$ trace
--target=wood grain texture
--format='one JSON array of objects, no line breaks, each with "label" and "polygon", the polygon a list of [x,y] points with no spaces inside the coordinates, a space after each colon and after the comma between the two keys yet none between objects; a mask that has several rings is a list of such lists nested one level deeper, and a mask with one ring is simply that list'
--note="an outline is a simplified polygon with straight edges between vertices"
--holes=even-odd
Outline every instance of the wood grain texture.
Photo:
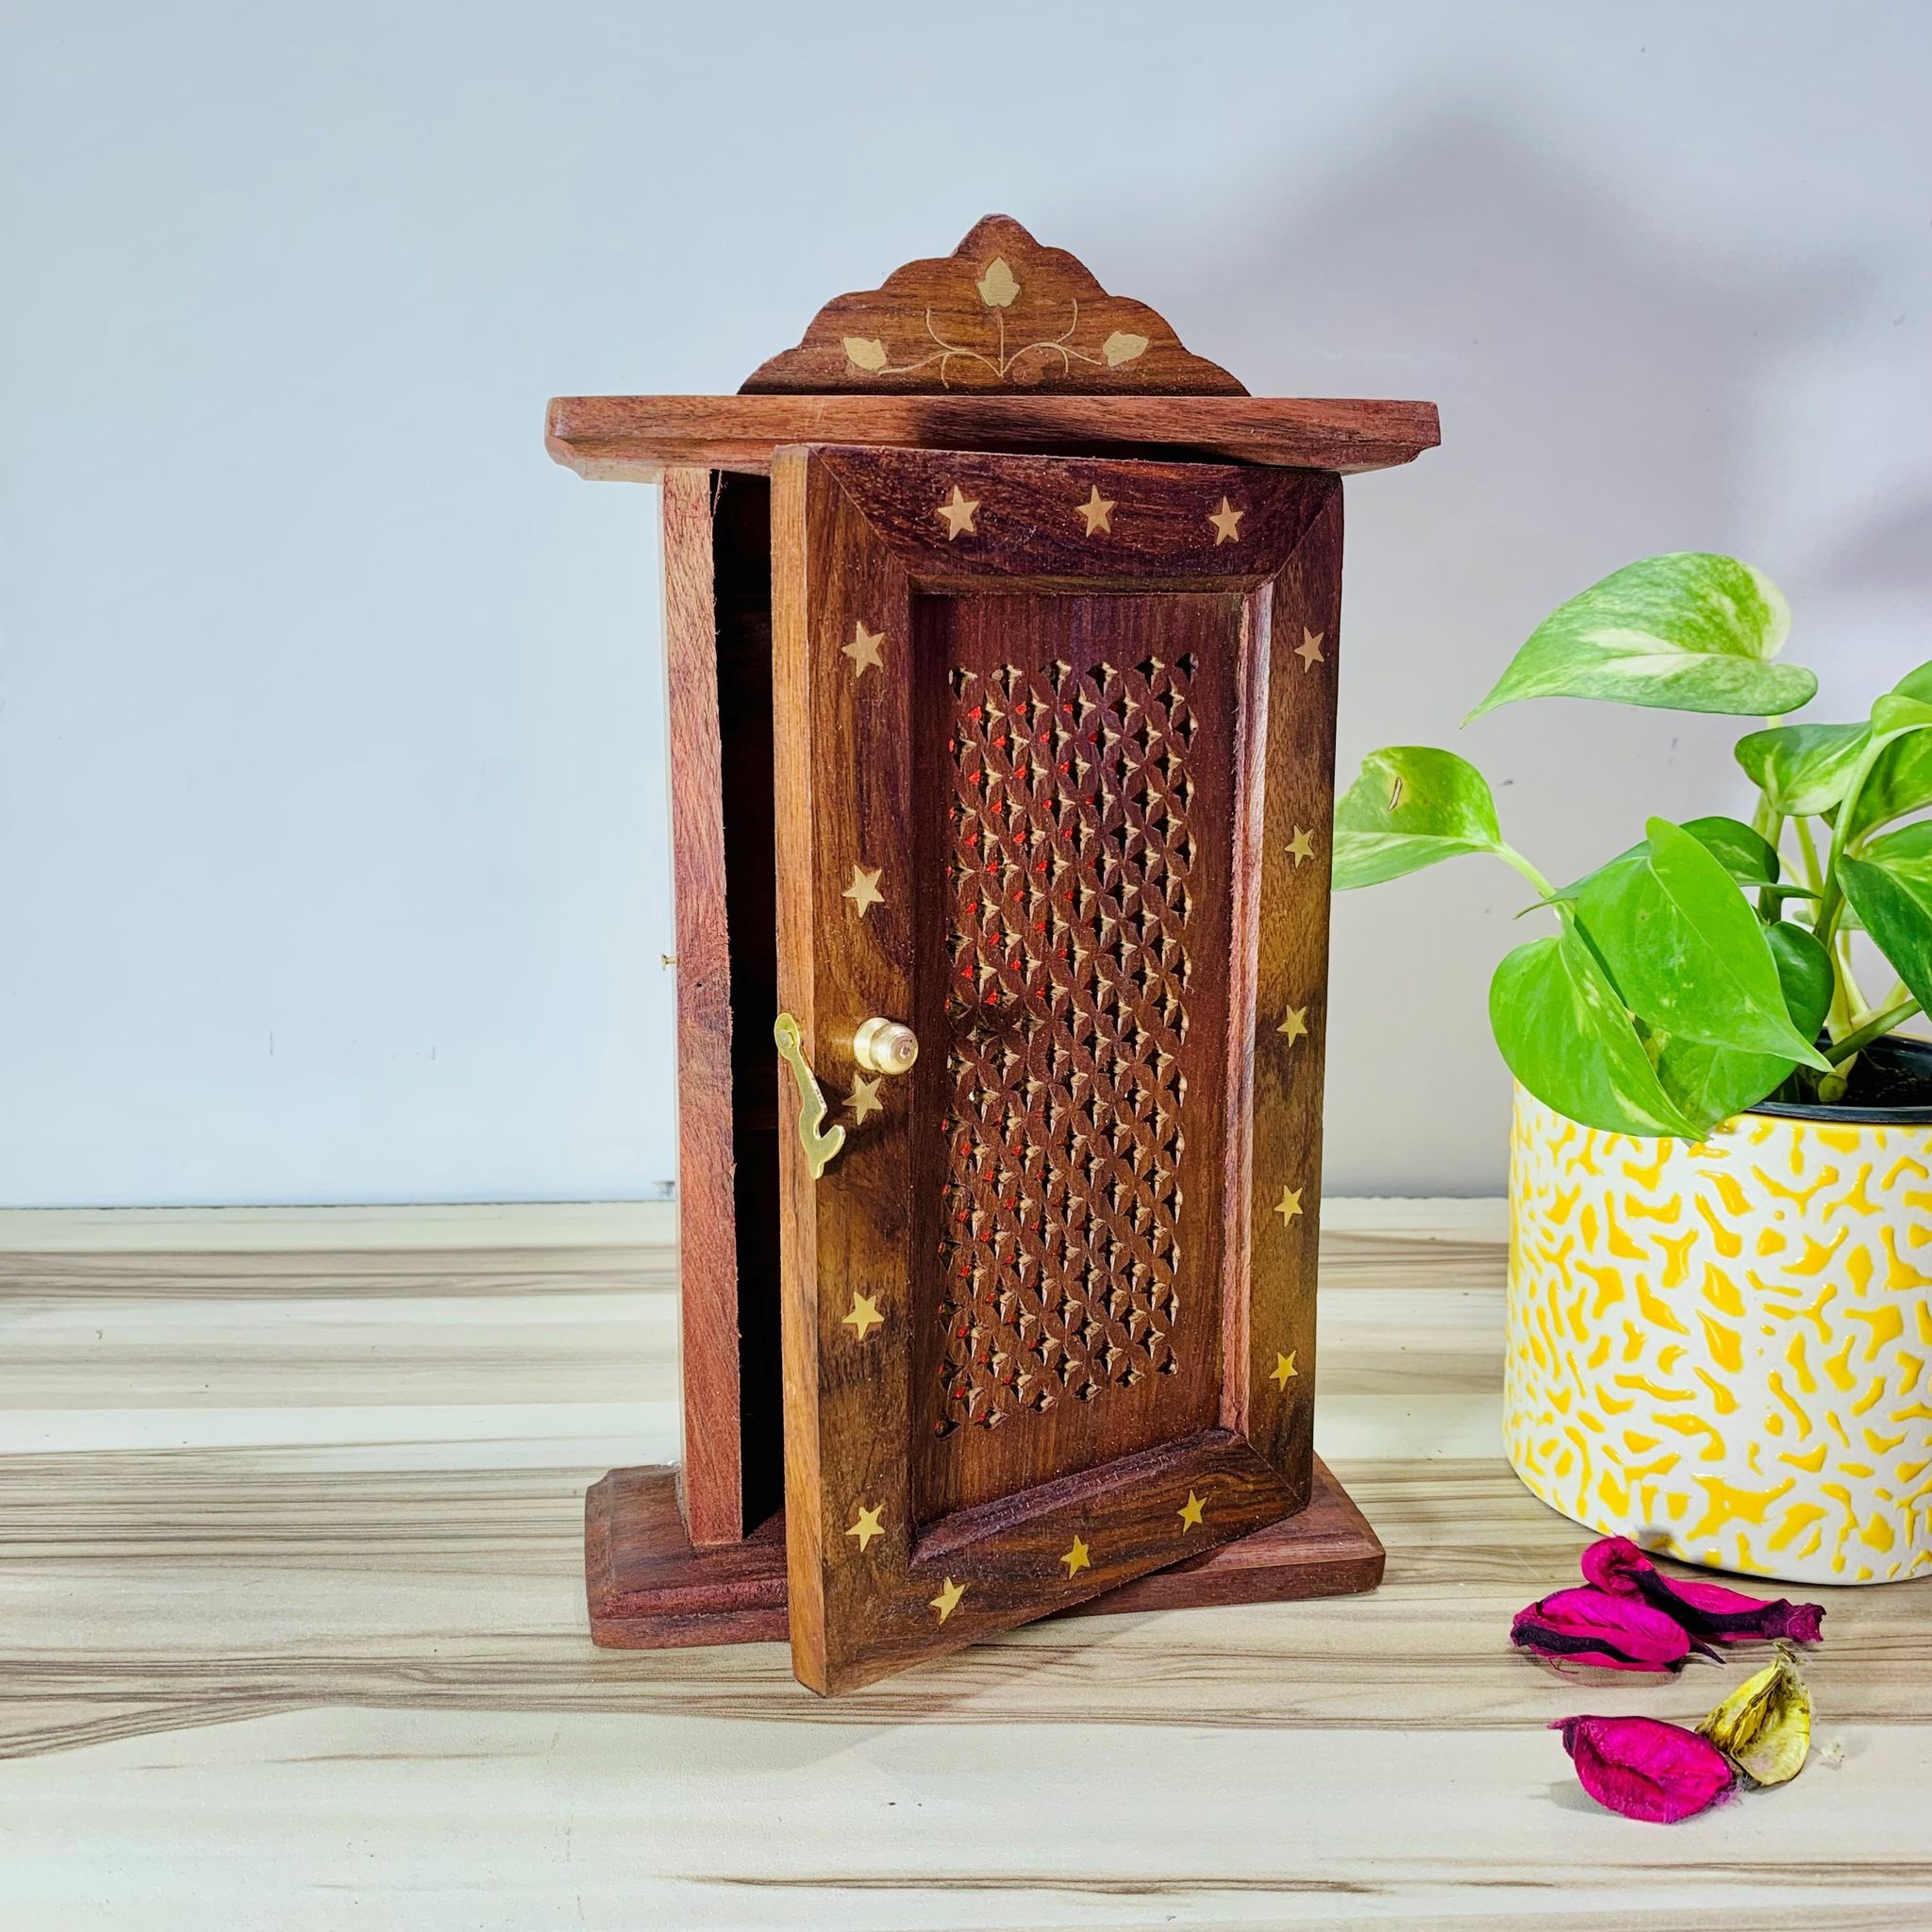
[{"label": "wood grain texture", "polygon": [[[779,1514],[730,1549],[693,1550],[675,1507],[675,1470],[648,1467],[615,1471],[591,1487],[586,1497],[586,1583],[591,1640],[603,1648],[640,1649],[789,1640],[783,1516]],[[1374,1590],[1385,1572],[1385,1552],[1363,1516],[1325,1467],[1316,1460],[1311,1501],[1297,1514],[1053,1612],[1057,1615],[1119,1614],[1353,1594]]]},{"label": "wood grain texture", "polygon": [[334,1932],[351,1918],[425,1932],[627,1932],[638,1925],[895,1928],[1398,1924],[1465,1932],[1673,1932],[1690,1924],[1801,1932],[1919,1932],[1932,1918],[1923,1794],[1932,1784],[1932,1583],[1824,1592],[1827,1640],[1808,1664],[1821,1753],[1798,1780],[1666,1831],[1622,1823],[1582,1798],[1546,1723],[1586,1707],[1693,1720],[1744,1667],[1696,1666],[1678,1683],[1574,1687],[1508,1650],[1510,1612],[1572,1578],[1586,1534],[1531,1499],[1500,1460],[1503,1241],[1498,1203],[1328,1203],[1324,1207],[1321,1449],[1389,1544],[1388,1578],[1370,1597],[1045,1621],[831,1703],[796,1686],[783,1643],[619,1654],[585,1642],[581,1563],[584,1485],[612,1464],[672,1460],[677,1450],[675,1257],[642,1214],[535,1209],[396,1215],[344,1214],[0,1215],[7,1373],[0,1380],[0,1901],[21,1924],[185,1932],[256,1925]]},{"label": "wood grain texture", "polygon": [[1229,372],[1185,350],[1165,319],[1143,304],[1110,295],[1077,258],[1066,251],[1042,247],[1017,220],[994,213],[980,220],[949,257],[917,260],[897,269],[877,289],[839,296],[818,311],[799,345],[767,360],[741,387],[746,393],[880,390],[906,392],[1011,389],[1071,393],[1246,394]]},{"label": "wood grain texture", "polygon": [[960,448],[993,452],[1138,457],[1244,463],[1355,474],[1404,465],[1441,440],[1434,403],[1374,399],[1286,399],[1224,396],[1071,395],[1056,394],[641,396],[558,397],[547,405],[546,445],[554,460],[588,479],[651,482],[674,465],[768,474],[776,449],[793,443]]},{"label": "wood grain texture", "polygon": [[[1228,991],[1250,988],[1264,914],[1290,934],[1280,948],[1304,988],[1325,974],[1325,924],[1285,823],[1298,811],[1325,836],[1334,685],[1288,658],[1294,681],[1257,672],[1280,573],[1284,616],[1331,626],[1340,586],[1333,478],[1213,466],[852,448],[785,452],[774,473],[782,1002],[803,1026],[822,1081],[851,1077],[851,1038],[871,1014],[911,1024],[925,1043],[817,1179],[786,1142],[787,1517],[795,1654],[803,1680],[836,1690],[1091,1594],[1291,1513],[1308,1500],[1310,1405],[1293,1380],[1296,1352],[1311,1360],[1313,1271],[1294,1229],[1269,1223],[1248,1274],[1246,1235],[1224,1204],[1257,1198],[1257,1213],[1319,1166],[1319,1088],[1293,1076],[1295,1144],[1269,1171],[1265,1205],[1247,1174],[1250,1011],[1231,1015]],[[1294,559],[1319,527],[1324,560],[1309,587]],[[861,1294],[878,1330],[856,1329],[848,1302]],[[1231,878],[1240,861],[1260,884],[1238,895]],[[1282,856],[1262,857],[1277,818]]]},{"label": "wood grain texture", "polygon": [[662,495],[662,569],[676,972],[678,1166],[682,1271],[683,1441],[680,1491],[689,1535],[699,1547],[737,1541],[745,1528],[741,1470],[741,1406],[732,1063],[733,1040],[713,552],[712,481],[706,470],[679,468],[665,473]]},{"label": "wood grain texture", "polygon": [[1250,965],[1227,1046],[1232,1081],[1243,1081],[1249,1133],[1231,1165],[1226,1195],[1230,1215],[1242,1218],[1250,1284],[1243,1323],[1228,1323],[1229,1343],[1246,1347],[1245,1372],[1226,1377],[1225,1425],[1243,1428],[1298,1497],[1307,1492],[1312,1444],[1317,1329],[1317,1264],[1320,1208],[1339,626],[1342,571],[1342,493],[1335,478],[1322,478],[1307,487],[1310,519],[1274,574],[1249,602],[1250,674],[1256,689],[1244,712],[1254,742],[1243,749],[1252,780],[1242,887],[1249,921],[1243,960]]}]

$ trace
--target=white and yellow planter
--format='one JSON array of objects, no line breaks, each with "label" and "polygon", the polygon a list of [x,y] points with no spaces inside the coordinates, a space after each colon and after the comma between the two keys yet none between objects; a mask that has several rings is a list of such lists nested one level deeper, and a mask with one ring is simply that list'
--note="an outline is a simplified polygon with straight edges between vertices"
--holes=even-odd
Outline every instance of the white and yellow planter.
[{"label": "white and yellow planter", "polygon": [[1702,1143],[1628,1138],[1578,1126],[1519,1090],[1513,1132],[1505,1423],[1508,1458],[1535,1495],[1578,1523],[1704,1565],[1810,1584],[1880,1583],[1932,1570],[1932,1125],[1843,1124],[1747,1112]]}]

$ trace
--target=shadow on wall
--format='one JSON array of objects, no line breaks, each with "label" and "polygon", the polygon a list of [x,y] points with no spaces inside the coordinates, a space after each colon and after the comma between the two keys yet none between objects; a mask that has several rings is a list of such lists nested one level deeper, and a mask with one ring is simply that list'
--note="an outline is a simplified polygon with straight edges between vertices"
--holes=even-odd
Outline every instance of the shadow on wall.
[{"label": "shadow on wall", "polygon": [[[1843,325],[1861,292],[1851,258],[1771,259],[1700,241],[1683,207],[1643,208],[1560,139],[1519,137],[1503,108],[1436,111],[1381,150],[1339,158],[1308,192],[1282,190],[1272,216],[1244,212],[1194,232],[1180,285],[1136,290],[1175,316],[1190,345],[1224,362],[1257,392],[1426,396],[1441,403],[1445,444],[1411,470],[1351,485],[1339,782],[1375,743],[1451,743],[1491,774],[1507,822],[1558,877],[1584,871],[1657,812],[1681,817],[1734,807],[1741,797],[1729,723],[1564,703],[1501,713],[1460,738],[1456,725],[1547,608],[1626,560],[1670,548],[1750,549],[1766,490],[1760,395],[1780,365]],[[1513,923],[1526,894],[1504,869],[1472,860],[1339,903],[1334,937],[1325,1187],[1329,1192],[1500,1192],[1505,1180],[1509,1083],[1486,1028],[1487,985],[1496,958],[1542,926]],[[1881,530],[1860,569],[1925,554]]]}]

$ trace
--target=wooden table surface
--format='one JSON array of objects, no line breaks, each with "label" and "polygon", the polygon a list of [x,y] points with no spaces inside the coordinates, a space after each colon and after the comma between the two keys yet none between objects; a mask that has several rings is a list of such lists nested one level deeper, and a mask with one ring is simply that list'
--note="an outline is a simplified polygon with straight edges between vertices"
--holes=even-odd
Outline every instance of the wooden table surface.
[{"label": "wooden table surface", "polygon": [[1932,1926],[1932,1583],[1828,1592],[1827,1641],[1810,1668],[1823,1745],[1801,1779],[1668,1830],[1616,1820],[1582,1795],[1547,1722],[1574,1710],[1632,1710],[1692,1722],[1741,1668],[1606,1689],[1561,1684],[1507,1649],[1509,1613],[1571,1580],[1585,1536],[1516,1485],[1498,1451],[1503,1215],[1494,1203],[1330,1203],[1324,1259],[1319,1445],[1388,1543],[1388,1583],[1373,1598],[1054,1622],[829,1704],[794,1685],[782,1646],[608,1655],[588,1644],[578,1567],[581,1491],[611,1463],[666,1458],[675,1445],[675,1263],[662,1208],[0,1216],[0,1924],[40,1928],[388,1928],[1230,1925],[1857,1928]]}]

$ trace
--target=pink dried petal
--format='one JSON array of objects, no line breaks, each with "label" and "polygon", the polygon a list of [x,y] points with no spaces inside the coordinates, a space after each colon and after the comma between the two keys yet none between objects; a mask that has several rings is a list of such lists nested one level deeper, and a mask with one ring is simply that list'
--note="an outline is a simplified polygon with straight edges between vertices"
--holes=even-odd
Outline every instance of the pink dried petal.
[{"label": "pink dried petal", "polygon": [[1813,1604],[1794,1604],[1786,1599],[1765,1600],[1712,1584],[1665,1575],[1637,1544],[1623,1537],[1600,1540],[1583,1552],[1579,1564],[1589,1584],[1618,1596],[1637,1597],[1674,1616],[1693,1636],[1728,1643],[1782,1639],[1807,1643],[1821,1641],[1824,1607]]},{"label": "pink dried petal", "polygon": [[1558,1730],[1582,1785],[1593,1799],[1617,1814],[1646,1822],[1673,1824],[1704,1810],[1733,1788],[1734,1766],[1714,1745],[1688,1729],[1649,1718],[1581,1716],[1559,1721],[1550,1727]]},{"label": "pink dried petal", "polygon": [[1613,1669],[1659,1672],[1679,1670],[1692,1647],[1690,1637],[1674,1618],[1638,1598],[1584,1588],[1559,1591],[1520,1611],[1512,1623],[1511,1642],[1546,1658]]}]

